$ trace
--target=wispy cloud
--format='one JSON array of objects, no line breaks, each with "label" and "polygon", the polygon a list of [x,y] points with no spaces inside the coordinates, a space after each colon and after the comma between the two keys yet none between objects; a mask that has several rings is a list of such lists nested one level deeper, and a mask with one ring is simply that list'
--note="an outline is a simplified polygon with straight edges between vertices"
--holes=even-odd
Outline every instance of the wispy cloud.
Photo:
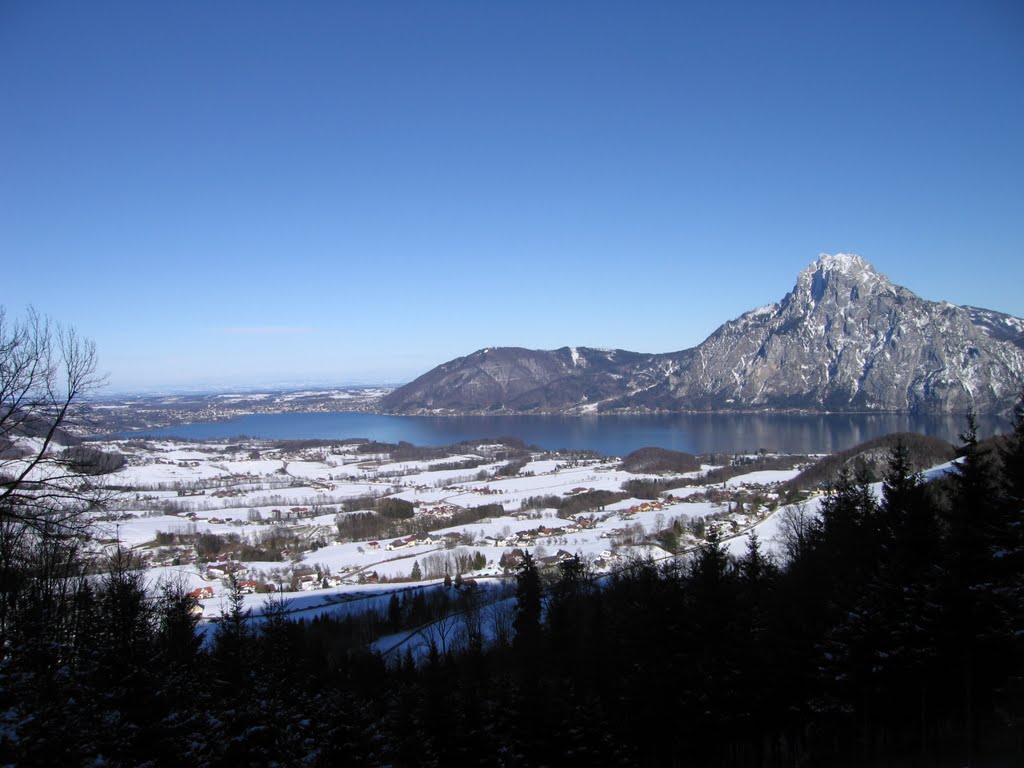
[{"label": "wispy cloud", "polygon": [[245,336],[293,335],[300,335],[314,333],[318,329],[306,327],[286,326],[254,326],[252,327],[236,327],[218,328],[212,329],[216,332],[228,335]]}]

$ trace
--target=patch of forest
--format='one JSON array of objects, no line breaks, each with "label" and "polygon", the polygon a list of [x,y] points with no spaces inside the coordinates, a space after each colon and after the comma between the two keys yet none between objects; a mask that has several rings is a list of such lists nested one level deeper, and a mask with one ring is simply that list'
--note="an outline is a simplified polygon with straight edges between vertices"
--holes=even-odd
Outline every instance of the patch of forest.
[{"label": "patch of forest", "polygon": [[783,490],[806,490],[826,488],[836,481],[842,471],[863,474],[870,482],[878,482],[883,476],[890,451],[898,442],[904,446],[912,466],[919,471],[953,459],[957,452],[953,445],[942,439],[914,433],[895,433],[870,440],[848,449],[823,457],[791,480],[783,484]]},{"label": "patch of forest", "polygon": [[697,469],[703,463],[719,465],[702,474],[688,477],[639,478],[629,480],[623,483],[622,488],[628,495],[643,499],[656,499],[665,492],[678,488],[717,485],[736,477],[758,471],[773,470],[788,470],[811,462],[810,457],[799,455],[779,455],[759,454],[755,455],[723,456],[713,454],[702,457],[697,463]]},{"label": "patch of forest", "polygon": [[[969,419],[956,466],[943,482],[925,482],[904,439],[886,448],[880,501],[870,489],[868,472],[840,469],[816,516],[797,506],[783,512],[783,555],[772,559],[753,536],[741,557],[730,556],[713,529],[696,553],[661,564],[641,559],[610,575],[594,578],[580,558],[566,559],[548,581],[525,552],[504,614],[486,615],[471,585],[452,583],[394,598],[386,605],[343,617],[294,621],[276,598],[260,622],[251,622],[236,589],[208,645],[201,644],[191,597],[171,583],[154,602],[128,556],[116,553],[104,578],[87,578],[75,540],[28,535],[8,544],[0,606],[0,763],[15,765],[332,765],[802,766],[941,766],[1022,764],[1024,750],[1024,409],[1018,409],[1014,435],[997,446],[981,444]],[[426,658],[370,652],[367,641],[388,631],[417,632],[417,622],[443,622],[445,640],[433,638]]]}]

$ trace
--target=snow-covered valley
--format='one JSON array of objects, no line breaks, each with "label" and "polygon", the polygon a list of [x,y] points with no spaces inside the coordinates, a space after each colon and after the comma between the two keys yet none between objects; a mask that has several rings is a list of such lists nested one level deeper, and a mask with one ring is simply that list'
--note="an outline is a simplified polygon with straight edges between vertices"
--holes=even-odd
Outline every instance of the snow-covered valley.
[{"label": "snow-covered valley", "polygon": [[[628,481],[666,479],[624,471],[619,459],[572,453],[527,453],[510,460],[511,448],[496,442],[464,445],[439,457],[393,460],[384,447],[362,442],[310,444],[257,441],[185,442],[169,440],[111,440],[90,445],[125,457],[125,465],[102,480],[115,494],[96,521],[97,542],[104,547],[126,546],[140,560],[152,589],[168,581],[184,584],[197,598],[204,623],[215,622],[223,612],[231,576],[243,586],[246,606],[257,621],[268,599],[285,594],[290,612],[307,617],[323,613],[342,614],[372,606],[396,592],[441,584],[447,576],[486,590],[501,586],[526,551],[544,568],[578,556],[592,574],[606,574],[638,557],[662,560],[683,555],[699,545],[712,526],[738,554],[745,548],[749,531],[756,531],[769,548],[775,545],[780,507],[779,484],[797,475],[800,469],[753,471],[716,484],[678,487],[647,499],[627,495],[621,490]],[[381,501],[395,500],[400,516],[381,514]],[[689,479],[696,484],[712,466],[705,465]]]}]

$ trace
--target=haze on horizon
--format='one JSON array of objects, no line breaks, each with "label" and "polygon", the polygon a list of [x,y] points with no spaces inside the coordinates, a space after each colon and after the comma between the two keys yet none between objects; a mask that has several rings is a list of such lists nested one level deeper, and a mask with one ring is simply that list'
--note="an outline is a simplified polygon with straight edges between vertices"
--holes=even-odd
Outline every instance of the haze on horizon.
[{"label": "haze on horizon", "polygon": [[111,389],[401,383],[449,359],[489,346],[559,347],[571,344],[661,353],[694,346],[725,320],[781,298],[818,253],[854,252],[923,297],[1024,315],[1024,144],[1019,137],[1024,118],[1024,6],[1011,1],[913,2],[902,3],[562,3],[472,4],[240,3],[7,3],[0,7],[0,248],[5,269],[4,307],[17,317],[30,305],[94,339]]}]

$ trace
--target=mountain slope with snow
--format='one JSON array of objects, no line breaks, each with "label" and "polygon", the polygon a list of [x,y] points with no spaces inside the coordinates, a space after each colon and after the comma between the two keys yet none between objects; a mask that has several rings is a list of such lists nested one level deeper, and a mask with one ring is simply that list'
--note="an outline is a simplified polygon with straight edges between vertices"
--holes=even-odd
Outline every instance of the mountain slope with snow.
[{"label": "mountain slope with snow", "polygon": [[823,255],[798,275],[795,286],[782,300],[728,321],[694,349],[656,355],[577,348],[543,351],[514,348],[486,349],[444,364],[385,397],[381,407],[392,412],[460,412],[569,413],[796,409],[814,411],[951,413],[972,408],[980,413],[1005,411],[1014,405],[1024,385],[1024,320],[993,311],[925,300],[879,273],[859,255]]}]

